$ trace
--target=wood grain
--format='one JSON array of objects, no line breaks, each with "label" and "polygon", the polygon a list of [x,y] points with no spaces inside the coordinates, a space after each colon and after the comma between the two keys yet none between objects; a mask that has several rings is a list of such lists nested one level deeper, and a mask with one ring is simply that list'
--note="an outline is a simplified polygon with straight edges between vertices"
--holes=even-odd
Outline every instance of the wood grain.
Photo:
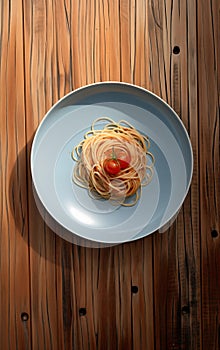
[{"label": "wood grain", "polygon": [[[93,349],[176,350],[219,349],[219,293],[220,289],[219,268],[219,210],[220,206],[219,127],[220,76],[219,71],[220,47],[219,21],[220,5],[218,0],[202,1],[117,0],[25,0],[4,1],[0,5],[0,192],[0,314],[0,349],[69,349],[86,350]],[[85,248],[66,242],[52,231],[44,222],[45,212],[39,213],[33,195],[29,161],[33,136],[44,115],[56,101],[70,91],[87,84],[107,80],[125,81],[148,88],[169,103],[179,115],[190,135],[194,158],[194,172],[191,188],[174,224],[163,233],[158,232],[138,241],[104,249]]]},{"label": "wood grain", "polygon": [[219,100],[220,92],[219,85],[220,77],[219,64],[220,60],[219,49],[219,25],[220,3],[215,1],[206,2],[202,0],[198,7],[198,67],[199,77],[198,81],[199,101],[199,126],[200,148],[200,187],[201,209],[201,242],[202,286],[202,314],[203,348],[217,349],[220,347],[219,330],[219,319],[220,315],[219,310],[220,305],[219,300],[220,274],[219,275],[220,248],[219,235],[220,223],[219,219],[220,197],[220,178],[219,174],[220,170],[219,157]]},{"label": "wood grain", "polygon": [[1,154],[0,159],[0,190],[1,194],[0,205],[0,247],[1,251],[0,258],[0,312],[1,316],[0,321],[0,349],[16,349],[18,346],[24,349],[28,349],[31,343],[30,332],[30,322],[26,320],[25,312],[30,318],[29,262],[28,237],[27,191],[26,184],[27,173],[26,156],[26,136],[25,113],[24,78],[23,43],[22,6],[21,0],[12,4],[4,0],[0,7],[0,18],[1,22],[0,29],[1,52],[0,61],[0,147]]},{"label": "wood grain", "polygon": [[190,134],[194,156],[194,174],[190,192],[176,221],[166,234],[154,234],[154,276],[156,349],[199,349],[201,342],[201,325],[200,314],[201,310],[200,279],[200,244],[198,194],[199,190],[198,167],[198,133],[197,129],[198,119],[197,84],[197,55],[196,50],[197,46],[196,25],[196,2],[176,2],[168,1],[163,5],[159,2],[151,2],[151,16],[149,20],[151,33],[149,38],[151,51],[150,61],[151,73],[150,89],[168,101],[182,119]]}]

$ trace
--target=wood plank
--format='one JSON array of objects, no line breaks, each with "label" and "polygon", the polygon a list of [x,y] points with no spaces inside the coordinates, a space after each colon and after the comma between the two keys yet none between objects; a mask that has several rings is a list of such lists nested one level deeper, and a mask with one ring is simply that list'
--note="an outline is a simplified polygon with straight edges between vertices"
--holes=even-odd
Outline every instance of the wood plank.
[{"label": "wood plank", "polygon": [[[27,138],[28,147],[27,152],[29,161],[32,140],[35,131],[47,110],[62,96],[69,91],[71,87],[70,62],[70,33],[64,3],[56,1],[27,1],[24,7],[24,29],[25,51],[25,92],[26,114]],[[63,331],[62,327],[63,323],[62,300],[62,295],[60,289],[63,283],[62,274],[62,261],[59,260],[59,255],[61,240],[47,227],[37,209],[32,191],[32,185],[29,171],[28,184],[29,218],[31,289],[32,337],[32,349],[60,349],[64,348]],[[61,28],[60,32],[57,28]]]},{"label": "wood plank", "polygon": [[0,312],[1,316],[0,321],[0,348],[3,349],[29,349],[31,336],[30,329],[30,321],[29,266],[28,241],[28,224],[27,217],[28,213],[27,202],[26,173],[26,144],[24,88],[23,31],[22,18],[23,14],[22,9],[22,1],[18,1],[14,2],[2,2],[0,8],[0,86],[1,93],[0,98],[0,190],[0,246],[1,250],[0,259]]},{"label": "wood plank", "polygon": [[198,195],[199,182],[198,171],[198,135],[197,131],[198,117],[197,92],[197,55],[196,50],[197,46],[196,27],[196,2],[179,1],[177,2],[169,1],[162,3],[158,1],[150,2],[150,16],[149,20],[150,40],[150,85],[152,90],[170,103],[175,110],[179,114],[190,134],[194,156],[194,175],[190,191],[175,223],[164,233],[154,235],[154,286],[156,349],[170,348],[175,349],[200,349],[201,337],[200,305],[201,301],[200,288],[200,243]]},{"label": "wood plank", "polygon": [[220,256],[220,241],[219,237],[220,229],[220,172],[219,149],[219,120],[220,72],[219,68],[220,56],[220,41],[219,28],[220,20],[219,16],[220,12],[220,6],[219,1],[215,0],[209,2],[201,1],[198,4],[198,79],[199,101],[199,127],[200,149],[200,191],[201,213],[201,244],[202,258],[201,262],[202,266],[202,316],[203,348],[216,349],[220,348],[219,330],[220,304],[219,300],[220,278],[220,270],[219,266]]}]

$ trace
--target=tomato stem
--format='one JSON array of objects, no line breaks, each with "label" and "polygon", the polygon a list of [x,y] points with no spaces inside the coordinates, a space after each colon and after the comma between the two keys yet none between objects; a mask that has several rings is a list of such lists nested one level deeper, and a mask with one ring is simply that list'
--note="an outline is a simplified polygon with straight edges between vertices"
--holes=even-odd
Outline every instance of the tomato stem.
[{"label": "tomato stem", "polygon": [[117,159],[114,149],[114,146],[112,146],[112,159],[116,159],[115,160]]}]

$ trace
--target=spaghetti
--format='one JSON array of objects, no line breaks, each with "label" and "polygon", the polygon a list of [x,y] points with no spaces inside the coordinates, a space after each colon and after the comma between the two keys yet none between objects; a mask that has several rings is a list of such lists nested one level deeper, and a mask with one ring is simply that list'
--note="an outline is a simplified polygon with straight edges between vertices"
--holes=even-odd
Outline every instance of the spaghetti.
[{"label": "spaghetti", "polygon": [[[148,138],[137,131],[134,127],[124,120],[118,122],[106,117],[95,119],[90,130],[84,135],[84,139],[72,150],[72,157],[76,162],[73,174],[73,181],[80,186],[89,189],[89,193],[96,198],[104,198],[125,206],[132,206],[137,202],[141,194],[141,187],[147,185],[151,180],[153,175],[154,155],[149,152],[150,142]],[[107,122],[102,129],[96,127],[103,121]],[[111,170],[110,165],[116,168]]]}]

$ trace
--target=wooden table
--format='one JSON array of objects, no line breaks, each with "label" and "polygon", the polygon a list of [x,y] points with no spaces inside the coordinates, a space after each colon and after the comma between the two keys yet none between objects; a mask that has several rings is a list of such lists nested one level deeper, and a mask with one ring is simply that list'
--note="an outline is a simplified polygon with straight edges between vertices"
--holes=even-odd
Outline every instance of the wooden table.
[{"label": "wooden table", "polygon": [[[1,0],[0,12],[0,193],[0,349],[85,349],[134,350],[220,349],[220,259],[219,222],[220,194],[219,140],[220,60],[220,0],[163,1],[151,0]],[[194,173],[190,191],[175,223],[163,234],[157,232],[138,241],[103,249],[82,248],[64,241],[47,227],[37,209],[33,198],[30,171],[30,151],[34,133],[47,110],[60,98],[70,91],[87,84],[107,80],[125,81],[147,88],[166,100],[179,114],[191,137],[194,156]]]}]

